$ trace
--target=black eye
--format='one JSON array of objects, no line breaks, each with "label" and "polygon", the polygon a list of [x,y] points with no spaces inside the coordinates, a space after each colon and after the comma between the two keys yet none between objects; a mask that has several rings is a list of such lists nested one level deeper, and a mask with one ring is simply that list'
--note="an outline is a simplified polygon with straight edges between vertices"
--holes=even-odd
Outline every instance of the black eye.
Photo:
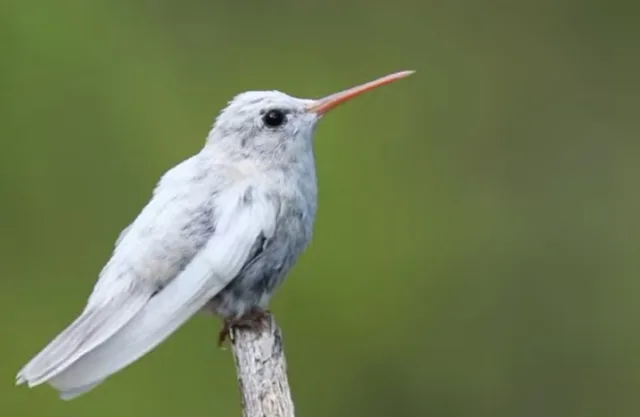
[{"label": "black eye", "polygon": [[263,117],[263,121],[267,127],[277,127],[281,125],[285,122],[286,117],[283,111],[273,109],[275,110],[270,110],[266,112],[266,113]]}]

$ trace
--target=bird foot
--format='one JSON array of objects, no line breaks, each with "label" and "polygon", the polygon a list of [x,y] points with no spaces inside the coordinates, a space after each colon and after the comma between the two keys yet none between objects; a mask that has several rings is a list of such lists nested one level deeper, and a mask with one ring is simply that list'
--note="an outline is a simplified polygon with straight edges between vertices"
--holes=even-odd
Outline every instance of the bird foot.
[{"label": "bird foot", "polygon": [[236,328],[247,329],[256,332],[263,330],[268,321],[269,311],[256,308],[254,308],[238,319],[224,320],[222,329],[219,331],[218,346],[222,347],[228,336],[233,343],[233,329]]}]

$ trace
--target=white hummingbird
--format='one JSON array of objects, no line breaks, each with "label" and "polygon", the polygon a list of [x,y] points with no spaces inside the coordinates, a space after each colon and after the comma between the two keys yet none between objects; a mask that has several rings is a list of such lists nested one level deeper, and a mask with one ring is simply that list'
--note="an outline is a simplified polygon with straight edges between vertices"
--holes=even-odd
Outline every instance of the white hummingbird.
[{"label": "white hummingbird", "polygon": [[311,239],[317,204],[317,185],[313,147],[313,136],[316,124],[326,112],[363,93],[408,76],[413,71],[401,71],[318,100],[296,98],[277,91],[255,91],[238,94],[218,116],[201,151],[165,173],[156,186],[151,199],[131,225],[121,232],[111,257],[102,270],[82,314],[17,373],[17,384],[26,383],[31,387],[46,383],[58,390],[62,399],[71,399],[90,390],[158,345],[197,312],[206,308],[221,317],[225,324],[222,335],[231,327],[258,318],[265,312],[271,297]]}]

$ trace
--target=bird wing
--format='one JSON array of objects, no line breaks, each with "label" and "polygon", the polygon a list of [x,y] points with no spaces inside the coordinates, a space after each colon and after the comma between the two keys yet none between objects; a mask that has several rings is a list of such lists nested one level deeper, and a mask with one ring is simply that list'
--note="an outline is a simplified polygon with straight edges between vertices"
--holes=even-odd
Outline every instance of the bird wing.
[{"label": "bird wing", "polygon": [[[251,184],[243,182],[220,194],[216,199],[215,210],[217,222],[215,231],[200,251],[176,278],[147,302],[144,306],[128,323],[102,344],[89,352],[59,374],[47,381],[61,392],[61,396],[68,399],[85,392],[105,379],[133,362],[158,345],[200,309],[235,278],[245,264],[250,261],[255,248],[256,241],[274,234],[278,207],[270,197],[253,192]],[[252,198],[245,198],[248,193],[252,193]]]},{"label": "bird wing", "polygon": [[[184,187],[178,187],[175,180],[194,172],[192,159],[167,172],[154,192],[154,196],[131,225],[124,230],[118,239],[112,256],[103,269],[85,308],[76,320],[65,329],[17,373],[17,382],[35,386],[47,381],[59,374],[80,358],[109,339],[137,314],[161,287],[177,276],[180,271],[198,252],[198,247],[203,245],[213,232],[213,218],[203,219],[194,213],[212,213],[202,208],[207,206],[205,199],[189,198],[209,194],[188,188],[193,182],[183,181]],[[173,181],[168,188],[166,178]],[[189,236],[185,236],[185,230],[189,232]]]}]

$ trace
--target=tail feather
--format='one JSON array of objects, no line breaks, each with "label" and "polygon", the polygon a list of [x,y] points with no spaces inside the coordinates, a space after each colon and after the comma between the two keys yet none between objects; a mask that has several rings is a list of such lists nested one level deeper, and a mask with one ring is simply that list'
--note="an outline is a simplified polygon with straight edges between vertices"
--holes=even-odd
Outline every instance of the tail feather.
[{"label": "tail feather", "polygon": [[223,288],[222,283],[198,274],[186,276],[184,280],[176,279],[150,300],[139,313],[109,339],[76,361],[64,371],[47,381],[64,396],[68,393],[84,393],[110,376],[126,367],[157,346],[196,313]]},{"label": "tail feather", "polygon": [[87,323],[91,321],[95,314],[95,310],[88,311],[86,310],[64,330],[27,364],[18,372],[16,384],[21,384],[27,382],[31,387],[31,382],[33,378],[38,376],[41,372],[33,371],[38,368],[45,372],[58,364],[64,358],[60,356],[60,352],[65,350],[70,340],[70,335],[79,333],[79,329],[87,326]]},{"label": "tail feather", "polygon": [[27,383],[31,387],[44,383],[62,372],[83,356],[103,343],[125,325],[138,312],[142,309],[149,297],[136,292],[129,292],[125,294],[120,294],[102,305],[89,305],[81,315],[26,365],[19,372],[17,376],[17,384]]},{"label": "tail feather", "polygon": [[59,397],[63,400],[68,401],[73,399],[91,390],[104,381],[105,380],[99,380],[97,382],[76,388],[66,391],[60,392]]}]

